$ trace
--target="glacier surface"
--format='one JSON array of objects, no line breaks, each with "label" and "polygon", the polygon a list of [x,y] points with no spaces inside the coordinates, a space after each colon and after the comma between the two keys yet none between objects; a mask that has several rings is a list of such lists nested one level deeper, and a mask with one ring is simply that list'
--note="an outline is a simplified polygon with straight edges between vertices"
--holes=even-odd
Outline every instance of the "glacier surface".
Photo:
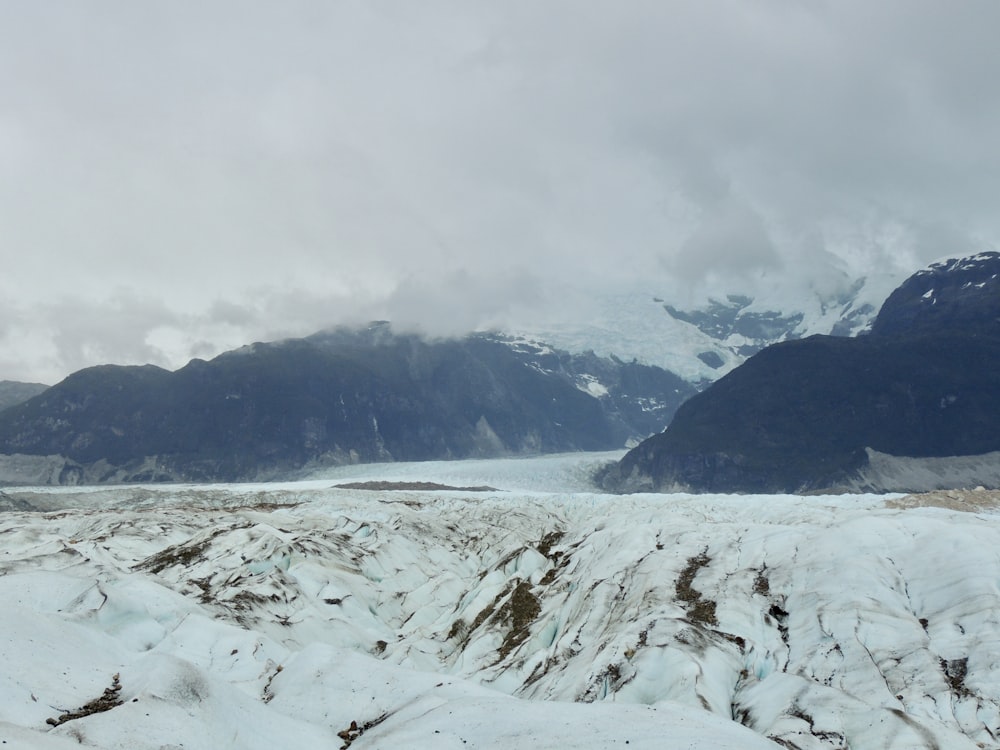
[{"label": "glacier surface", "polygon": [[[355,748],[695,748],[1000,748],[1000,504],[996,492],[956,492],[925,496],[838,496],[604,495],[587,491],[590,471],[620,454],[576,454],[529,459],[341,467],[305,481],[280,484],[17,489],[0,492],[0,651],[0,737],[9,747],[192,748],[348,747]],[[496,488],[480,492],[341,489],[335,484],[366,481],[419,482]]]}]

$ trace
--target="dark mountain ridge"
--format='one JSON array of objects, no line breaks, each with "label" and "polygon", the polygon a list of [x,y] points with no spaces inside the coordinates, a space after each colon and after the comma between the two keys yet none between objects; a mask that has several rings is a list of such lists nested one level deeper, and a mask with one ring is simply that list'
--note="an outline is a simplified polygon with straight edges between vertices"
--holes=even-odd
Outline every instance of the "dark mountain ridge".
[{"label": "dark mountain ridge", "polygon": [[894,489],[864,484],[869,449],[893,456],[924,457],[980,455],[1000,449],[1000,254],[986,253],[935,265],[911,277],[888,298],[868,335],[854,339],[820,336],[770,346],[681,406],[667,430],[643,442],[600,480],[611,490],[681,490],[735,492],[794,492],[852,487]]},{"label": "dark mountain ridge", "polygon": [[883,336],[912,336],[924,333],[977,332],[988,334],[1000,334],[1000,253],[986,252],[971,257],[947,260],[933,265],[912,275],[890,294],[873,323],[871,334]]},{"label": "dark mountain ridge", "polygon": [[32,383],[4,380],[0,382],[0,411],[23,402],[37,395],[47,389],[49,386],[38,383]]},{"label": "dark mountain ridge", "polygon": [[174,373],[154,366],[131,367],[103,366],[79,371],[35,398],[0,413],[0,455],[48,457],[59,465],[45,476],[61,483],[116,481],[234,481],[275,477],[306,467],[352,462],[437,459],[615,448],[654,432],[694,388],[661,369],[583,355],[572,356],[532,344],[483,335],[431,342],[415,336],[395,335],[386,323],[363,330],[335,329],[303,339],[253,344],[206,361],[194,360]]}]

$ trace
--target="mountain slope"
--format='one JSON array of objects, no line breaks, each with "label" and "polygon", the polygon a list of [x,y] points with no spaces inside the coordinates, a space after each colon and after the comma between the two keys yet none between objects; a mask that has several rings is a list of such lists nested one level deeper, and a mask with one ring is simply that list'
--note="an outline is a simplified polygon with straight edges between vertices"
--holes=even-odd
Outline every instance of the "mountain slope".
[{"label": "mountain slope", "polygon": [[796,491],[844,486],[869,486],[880,489],[917,489],[898,476],[895,487],[864,484],[869,449],[894,456],[927,457],[974,455],[1000,450],[1000,317],[996,314],[1000,297],[1000,255],[990,253],[937,265],[907,280],[885,303],[868,336],[857,338],[814,337],[769,347],[684,405],[664,433],[654,436],[623,458],[603,479],[607,486],[619,489],[695,489],[701,491]]},{"label": "mountain slope", "polygon": [[884,336],[898,336],[950,330],[993,335],[1000,333],[1000,253],[986,252],[971,257],[946,260],[914,274],[888,296],[872,326],[872,334]]},{"label": "mountain slope", "polygon": [[385,325],[362,331],[332,330],[304,339],[248,346],[207,362],[196,360],[174,373],[154,367],[97,367],[79,372],[35,398],[0,414],[0,454],[54,458],[55,469],[32,469],[46,481],[71,483],[85,481],[239,480],[285,473],[313,464],[443,458],[616,448],[658,429],[693,388],[664,370],[586,356],[575,357],[529,344],[480,335],[461,340],[428,342],[414,336],[396,336]]},{"label": "mountain slope", "polygon": [[49,387],[38,383],[28,383],[4,380],[0,382],[0,411],[23,402],[39,394]]},{"label": "mountain slope", "polygon": [[773,345],[681,406],[668,430],[649,439],[628,454],[608,479],[620,482],[620,489],[639,489],[762,492],[788,492],[835,487],[867,463],[866,447],[891,455],[915,457],[980,454],[1000,449],[1000,339],[958,335],[927,336],[899,341],[872,336],[856,339],[816,337]]}]

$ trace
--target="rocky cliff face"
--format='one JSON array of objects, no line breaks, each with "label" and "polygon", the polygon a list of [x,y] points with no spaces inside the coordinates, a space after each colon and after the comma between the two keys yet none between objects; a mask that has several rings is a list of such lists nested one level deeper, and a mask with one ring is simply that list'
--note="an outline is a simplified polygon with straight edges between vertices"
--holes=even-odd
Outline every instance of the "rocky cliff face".
[{"label": "rocky cliff face", "polygon": [[[244,347],[208,362],[196,360],[174,373],[154,367],[98,367],[78,372],[34,399],[0,414],[0,454],[20,457],[9,466],[31,466],[31,472],[63,483],[116,481],[219,480],[231,481],[273,477],[310,465],[610,449],[655,431],[694,388],[663,370],[593,357],[572,356],[531,344],[481,336],[452,341],[428,342],[414,336],[397,336],[384,324],[362,331],[334,330],[303,339]],[[23,456],[47,457],[43,471]]]},{"label": "rocky cliff face", "polygon": [[[668,429],[637,447],[602,478],[607,487],[621,490],[677,490],[759,492],[802,491],[864,485],[871,450],[892,456],[931,457],[985,454],[1000,449],[1000,328],[997,324],[1000,299],[1000,255],[992,253],[936,265],[910,279],[888,298],[869,335],[855,339],[820,336],[771,346],[682,406]],[[877,486],[873,489],[908,490],[905,477],[896,477],[897,486]]]}]

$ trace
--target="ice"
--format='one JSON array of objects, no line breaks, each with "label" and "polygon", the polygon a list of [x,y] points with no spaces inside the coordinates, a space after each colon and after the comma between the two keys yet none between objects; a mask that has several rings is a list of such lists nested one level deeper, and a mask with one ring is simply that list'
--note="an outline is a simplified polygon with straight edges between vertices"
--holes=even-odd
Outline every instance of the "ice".
[{"label": "ice", "polygon": [[[1000,517],[996,493],[974,492],[909,497],[869,495],[818,496],[608,495],[591,491],[586,477],[618,453],[524,459],[342,467],[298,483],[18,490],[21,501],[49,511],[0,513],[0,739],[12,747],[189,748],[340,747],[349,736],[352,748],[531,747],[765,748],[997,748],[1000,725]],[[487,491],[346,490],[333,485],[362,480],[494,487]],[[118,674],[120,704],[52,727],[46,720],[83,707],[112,687]]]}]

